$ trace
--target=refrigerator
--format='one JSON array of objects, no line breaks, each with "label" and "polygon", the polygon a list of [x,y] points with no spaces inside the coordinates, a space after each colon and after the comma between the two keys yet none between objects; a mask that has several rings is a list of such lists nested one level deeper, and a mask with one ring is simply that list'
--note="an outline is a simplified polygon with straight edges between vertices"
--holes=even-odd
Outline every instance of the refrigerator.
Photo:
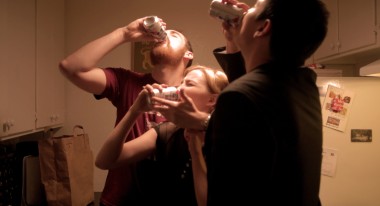
[{"label": "refrigerator", "polygon": [[321,201],[323,206],[380,206],[380,108],[380,78],[376,77],[317,77],[317,84],[319,88],[323,120],[323,155],[320,194]]}]

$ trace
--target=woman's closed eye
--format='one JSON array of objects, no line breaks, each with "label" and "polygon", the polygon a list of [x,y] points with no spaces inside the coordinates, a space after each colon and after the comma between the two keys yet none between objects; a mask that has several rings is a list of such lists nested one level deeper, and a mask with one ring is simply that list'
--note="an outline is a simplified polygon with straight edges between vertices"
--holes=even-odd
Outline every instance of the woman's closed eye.
[{"label": "woman's closed eye", "polygon": [[191,82],[188,82],[187,84],[186,82],[186,86],[195,86],[195,84]]},{"label": "woman's closed eye", "polygon": [[196,84],[194,81],[188,80],[184,82],[186,83],[184,85],[188,87],[195,86]]}]

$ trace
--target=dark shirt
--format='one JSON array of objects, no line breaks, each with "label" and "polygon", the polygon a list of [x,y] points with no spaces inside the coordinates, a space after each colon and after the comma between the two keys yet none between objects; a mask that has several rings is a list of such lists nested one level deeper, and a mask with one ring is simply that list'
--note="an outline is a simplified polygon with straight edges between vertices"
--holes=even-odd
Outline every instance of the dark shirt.
[{"label": "dark shirt", "polygon": [[[235,80],[220,94],[206,133],[205,152],[208,171],[208,205],[254,205],[260,202],[266,205],[290,205],[294,206],[303,205],[308,206],[319,205],[320,174],[322,157],[322,125],[321,108],[318,89],[316,85],[316,74],[308,68],[294,68],[272,63],[268,63],[255,69]],[[225,70],[233,71],[235,62],[227,62]]]},{"label": "dark shirt", "polygon": [[185,206],[197,206],[194,186],[190,151],[189,153],[188,145],[184,137],[184,129],[176,127],[175,125],[169,122],[165,122],[155,127],[156,131],[158,135],[155,156],[156,170],[156,178],[151,180],[156,183],[156,190],[152,192],[150,200],[148,200],[150,204],[144,204],[148,205]]},{"label": "dark shirt", "polygon": [[232,82],[246,73],[244,64],[244,60],[240,52],[236,53],[229,54],[221,53],[225,51],[225,47],[221,47],[214,50],[214,55],[219,64],[223,69],[227,76],[230,83]]}]

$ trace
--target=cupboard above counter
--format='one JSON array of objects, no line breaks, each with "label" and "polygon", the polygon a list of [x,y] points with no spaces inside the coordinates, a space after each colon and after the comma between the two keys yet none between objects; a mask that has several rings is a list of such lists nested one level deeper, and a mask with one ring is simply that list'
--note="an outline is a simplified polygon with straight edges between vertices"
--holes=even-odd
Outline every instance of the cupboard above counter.
[{"label": "cupboard above counter", "polygon": [[1,121],[0,136],[6,136],[12,133],[28,132],[34,130],[35,112],[35,51],[35,28],[36,24],[35,17],[35,1],[9,0],[2,0],[0,4],[0,69],[1,73],[0,78],[0,90],[1,94],[0,105],[0,119]]},{"label": "cupboard above counter", "polygon": [[380,55],[375,56],[380,53],[380,46],[378,33],[380,30],[380,14],[380,0],[323,0],[326,4],[330,12],[330,16],[327,35],[324,41],[314,55],[314,61],[318,63],[329,64],[359,64],[364,61],[371,61],[375,58],[380,58]]},{"label": "cupboard above counter", "polygon": [[64,56],[64,0],[56,0],[52,1],[48,0],[0,0],[0,7],[0,49],[0,90],[1,94],[0,105],[0,140],[8,139],[26,134],[33,133],[51,127],[59,127],[63,125],[65,116],[64,79],[58,69],[58,63]]}]

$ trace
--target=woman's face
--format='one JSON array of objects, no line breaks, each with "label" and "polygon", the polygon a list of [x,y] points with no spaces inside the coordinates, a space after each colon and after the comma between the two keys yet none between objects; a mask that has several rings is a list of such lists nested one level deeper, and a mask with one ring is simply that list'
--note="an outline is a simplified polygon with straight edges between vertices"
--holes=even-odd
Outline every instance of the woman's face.
[{"label": "woman's face", "polygon": [[206,80],[205,75],[202,71],[198,70],[192,70],[185,76],[183,81],[179,87],[182,90],[184,90],[185,94],[190,97],[193,101],[196,107],[201,111],[205,112],[209,112],[210,107],[210,103],[213,95],[210,93],[208,89]]}]

